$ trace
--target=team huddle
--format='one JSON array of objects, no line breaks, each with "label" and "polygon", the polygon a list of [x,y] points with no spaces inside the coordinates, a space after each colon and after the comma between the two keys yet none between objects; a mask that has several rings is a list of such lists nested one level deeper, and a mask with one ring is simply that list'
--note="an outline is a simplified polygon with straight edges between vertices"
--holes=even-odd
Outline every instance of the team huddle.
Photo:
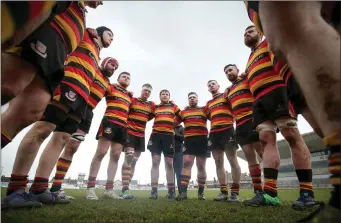
[{"label": "team huddle", "polygon": [[[197,168],[198,200],[205,200],[204,193],[206,182],[206,165],[207,153],[211,151],[216,167],[216,172],[220,185],[220,192],[214,201],[240,202],[239,195],[241,172],[237,158],[238,145],[242,148],[248,164],[254,190],[254,198],[242,202],[248,206],[279,206],[280,201],[277,191],[277,182],[280,159],[276,143],[276,135],[279,131],[288,143],[299,183],[298,199],[292,204],[292,208],[299,210],[320,205],[314,198],[310,152],[297,127],[297,116],[301,114],[331,151],[330,161],[331,184],[335,187],[327,209],[322,203],[319,211],[301,222],[317,219],[326,219],[326,215],[340,208],[340,136],[339,103],[334,94],[341,91],[329,81],[329,87],[337,89],[326,98],[316,99],[309,95],[312,86],[304,86],[309,74],[314,72],[306,67],[313,66],[301,58],[310,56],[307,47],[301,50],[307,54],[298,54],[285,37],[286,28],[279,12],[272,21],[271,9],[279,7],[273,3],[245,2],[248,15],[254,24],[245,28],[244,43],[251,51],[246,68],[241,72],[233,62],[223,67],[223,71],[231,86],[222,90],[217,80],[209,80],[206,85],[213,98],[202,106],[198,105],[198,93],[188,92],[188,105],[182,110],[170,98],[171,92],[166,89],[159,91],[160,104],[148,100],[154,88],[150,83],[143,83],[140,95],[136,96],[129,89],[132,75],[128,72],[120,72],[115,83],[109,81],[120,65],[112,56],[100,60],[101,49],[110,47],[114,36],[112,30],[104,26],[93,29],[86,26],[86,7],[97,8],[103,1],[50,2],[2,2],[2,25],[6,23],[8,28],[2,30],[2,57],[1,104],[10,103],[1,118],[1,148],[6,147],[18,133],[30,124],[34,124],[21,141],[16,157],[6,195],[2,203],[3,208],[40,207],[44,204],[69,204],[73,198],[65,194],[62,184],[73,158],[81,143],[89,132],[93,117],[93,111],[101,100],[105,97],[107,107],[96,135],[97,149],[91,162],[85,200],[99,200],[95,189],[96,181],[102,160],[110,148],[104,197],[110,199],[134,199],[129,189],[139,157],[145,150],[145,131],[147,122],[153,120],[152,132],[147,144],[152,157],[151,180],[151,199],[158,199],[159,168],[162,153],[164,157],[168,192],[167,199],[187,200],[187,190],[191,175],[191,170],[195,159]],[[318,3],[296,3],[315,9],[308,12],[323,11],[318,16],[323,26],[339,41],[339,18],[335,20],[339,3],[322,4]],[[174,155],[174,127],[182,123],[184,128],[183,166],[176,196],[173,161]],[[42,143],[53,133],[40,158],[34,180],[27,194],[28,174]],[[122,190],[118,196],[113,189],[120,156],[123,151],[125,156],[122,168]],[[224,161],[225,154],[231,167],[232,182],[229,194]],[[56,170],[52,186],[48,189],[48,180],[55,166]],[[336,65],[329,61],[333,74],[340,73]],[[297,39],[304,36],[305,29],[298,29]],[[16,9],[18,5],[25,6],[26,14]],[[293,14],[298,13],[288,6],[285,10]],[[317,79],[322,82],[328,79],[326,75]],[[340,59],[340,54],[333,52],[334,57]],[[262,158],[262,169],[257,156]],[[317,115],[323,109],[326,115]],[[280,23],[284,27],[276,32]],[[320,108],[321,100],[325,104],[324,108]],[[210,120],[210,131],[206,126]],[[335,101],[327,102],[328,97]],[[309,21],[301,20],[311,25]]]}]

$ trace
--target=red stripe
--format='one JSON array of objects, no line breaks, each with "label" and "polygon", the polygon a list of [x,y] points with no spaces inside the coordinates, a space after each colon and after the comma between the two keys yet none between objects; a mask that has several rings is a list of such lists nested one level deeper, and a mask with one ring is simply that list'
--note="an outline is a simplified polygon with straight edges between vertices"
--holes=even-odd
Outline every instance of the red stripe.
[{"label": "red stripe", "polygon": [[29,16],[28,20],[30,21],[40,14],[42,13],[44,5],[45,5],[45,2],[43,1],[29,1]]},{"label": "red stripe", "polygon": [[251,118],[246,119],[241,121],[238,121],[236,122],[236,126],[239,126],[253,119]]},{"label": "red stripe", "polygon": [[285,87],[285,84],[283,83],[281,84],[276,84],[270,87],[265,89],[256,95],[258,96],[255,97],[255,101],[262,97],[263,96],[276,89],[281,87]]}]

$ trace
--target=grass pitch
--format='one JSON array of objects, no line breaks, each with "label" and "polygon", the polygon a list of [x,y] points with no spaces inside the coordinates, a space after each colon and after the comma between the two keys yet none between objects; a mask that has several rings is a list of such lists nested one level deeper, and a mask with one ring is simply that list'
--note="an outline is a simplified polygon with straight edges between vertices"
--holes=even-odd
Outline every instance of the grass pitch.
[{"label": "grass pitch", "polygon": [[[149,200],[150,191],[130,191],[137,198],[133,200],[105,200],[103,197],[103,189],[96,192],[100,199],[99,201],[88,201],[84,199],[86,190],[69,190],[65,190],[67,194],[76,198],[71,204],[65,205],[44,205],[42,208],[32,209],[10,210],[2,211],[1,216],[1,222],[22,222],[26,223],[33,222],[47,222],[51,223],[58,222],[141,222],[212,222],[260,222],[264,223],[269,222],[294,222],[307,215],[313,210],[296,211],[291,208],[291,204],[298,198],[298,190],[279,190],[279,195],[281,202],[281,206],[277,207],[246,207],[242,204],[233,204],[225,202],[214,202],[213,199],[219,192],[218,190],[205,190],[206,201],[201,201],[197,200],[197,190],[188,190],[189,200],[179,202],[174,200],[165,199],[166,191],[159,191],[159,200]],[[330,189],[315,189],[315,196],[316,200],[327,202],[330,195]],[[241,200],[252,198],[253,190],[240,190],[240,196]],[[3,187],[1,193],[3,198],[6,190]],[[117,195],[120,192],[116,191]]]}]

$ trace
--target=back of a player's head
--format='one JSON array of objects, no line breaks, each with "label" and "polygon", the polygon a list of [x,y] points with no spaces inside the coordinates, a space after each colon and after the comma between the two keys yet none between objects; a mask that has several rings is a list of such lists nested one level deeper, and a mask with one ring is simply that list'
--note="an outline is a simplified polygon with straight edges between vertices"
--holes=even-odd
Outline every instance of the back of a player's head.
[{"label": "back of a player's head", "polygon": [[164,89],[160,91],[159,95],[160,97],[162,93],[168,93],[170,97],[170,93],[169,90],[165,89]]}]

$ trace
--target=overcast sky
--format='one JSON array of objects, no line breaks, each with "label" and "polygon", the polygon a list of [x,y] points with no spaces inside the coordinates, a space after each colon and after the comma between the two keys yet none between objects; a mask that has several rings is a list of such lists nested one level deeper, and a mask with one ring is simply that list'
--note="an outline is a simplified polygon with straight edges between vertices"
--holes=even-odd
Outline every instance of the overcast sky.
[{"label": "overcast sky", "polygon": [[[111,46],[101,52],[101,60],[109,56],[118,59],[120,66],[116,74],[125,71],[131,72],[131,85],[128,89],[134,92],[134,96],[139,96],[143,83],[151,83],[154,89],[150,98],[156,103],[160,103],[158,94],[161,89],[169,89],[173,100],[182,110],[187,104],[187,94],[193,90],[199,94],[199,104],[204,105],[211,97],[206,86],[207,81],[213,79],[218,80],[222,91],[230,85],[223,72],[223,68],[226,64],[235,63],[240,69],[244,71],[250,51],[243,43],[243,34],[246,27],[251,24],[246,12],[244,3],[240,1],[231,2],[227,1],[201,2],[187,1],[183,2],[177,1],[172,2],[160,1],[151,2],[115,1],[110,2],[106,1],[95,10],[88,9],[87,18],[87,27],[95,28],[103,25],[112,29],[114,33],[114,40]],[[85,172],[87,178],[91,161],[97,147],[95,136],[106,108],[105,100],[103,99],[94,111],[94,117],[90,132],[76,154],[66,177],[76,178],[79,172]],[[15,156],[20,142],[30,127],[21,132],[8,147],[2,150],[1,163],[3,170],[3,175],[10,176]],[[147,149],[138,162],[134,178],[142,183],[150,182],[151,156]],[[214,160],[209,158],[206,165],[208,180],[212,180],[216,176]],[[108,160],[108,154],[103,160],[99,174],[97,179],[106,179]],[[48,142],[49,138],[42,145],[37,157],[29,174],[30,179],[34,177],[40,155]],[[302,133],[313,131],[308,123],[299,116],[299,128]],[[163,158],[160,167],[160,183],[166,182]],[[124,157],[123,152],[119,161],[119,167],[115,179],[121,179],[121,168]],[[239,159],[242,172],[248,172],[247,162]],[[146,137],[146,144],[151,132],[152,121],[147,124]],[[194,164],[192,172],[192,180],[196,179],[197,170]],[[225,157],[225,168],[230,172],[230,167]],[[110,81],[115,82],[117,76],[113,76]],[[279,133],[278,135],[279,140],[283,138]],[[50,177],[54,177],[55,169]]]}]

